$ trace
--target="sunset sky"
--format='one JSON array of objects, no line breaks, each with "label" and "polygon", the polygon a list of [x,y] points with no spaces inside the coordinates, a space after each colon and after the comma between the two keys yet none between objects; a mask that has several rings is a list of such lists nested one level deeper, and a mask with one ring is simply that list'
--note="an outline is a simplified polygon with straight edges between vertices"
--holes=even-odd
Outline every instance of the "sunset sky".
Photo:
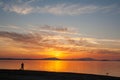
[{"label": "sunset sky", "polygon": [[65,58],[82,58],[87,57],[101,59],[120,59],[120,0],[0,0],[0,58],[46,58],[50,57]]}]

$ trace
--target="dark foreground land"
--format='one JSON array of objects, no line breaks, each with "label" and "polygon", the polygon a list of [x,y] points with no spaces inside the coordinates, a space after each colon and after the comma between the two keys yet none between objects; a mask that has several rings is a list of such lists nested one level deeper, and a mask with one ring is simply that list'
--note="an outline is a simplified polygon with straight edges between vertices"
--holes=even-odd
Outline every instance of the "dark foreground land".
[{"label": "dark foreground land", "polygon": [[60,72],[52,72],[38,71],[21,70],[8,70],[0,69],[0,80],[120,80],[120,77],[116,77],[106,76],[99,75],[85,74],[70,73]]}]

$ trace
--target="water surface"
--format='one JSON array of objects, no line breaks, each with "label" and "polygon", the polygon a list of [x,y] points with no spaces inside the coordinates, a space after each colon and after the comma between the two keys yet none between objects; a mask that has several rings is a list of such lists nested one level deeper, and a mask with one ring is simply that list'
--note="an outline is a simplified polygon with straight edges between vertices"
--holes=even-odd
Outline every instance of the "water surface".
[{"label": "water surface", "polygon": [[60,61],[44,60],[0,60],[0,69],[20,69],[20,65],[23,61],[24,62],[25,68],[25,70],[31,70],[46,71],[62,72],[67,72],[82,73],[95,74],[106,75],[106,73],[110,73],[108,74],[112,76],[116,76],[120,77],[120,62],[116,61]]}]

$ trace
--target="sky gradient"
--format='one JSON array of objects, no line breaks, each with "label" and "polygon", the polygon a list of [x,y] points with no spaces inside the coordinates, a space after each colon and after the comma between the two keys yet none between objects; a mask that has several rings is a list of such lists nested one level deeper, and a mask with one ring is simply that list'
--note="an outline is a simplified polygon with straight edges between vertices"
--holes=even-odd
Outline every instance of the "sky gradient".
[{"label": "sky gradient", "polygon": [[7,57],[16,58],[43,58],[47,57],[68,58],[80,58],[87,57],[105,59],[120,59],[120,1],[118,0],[0,0],[0,57],[3,58]]}]

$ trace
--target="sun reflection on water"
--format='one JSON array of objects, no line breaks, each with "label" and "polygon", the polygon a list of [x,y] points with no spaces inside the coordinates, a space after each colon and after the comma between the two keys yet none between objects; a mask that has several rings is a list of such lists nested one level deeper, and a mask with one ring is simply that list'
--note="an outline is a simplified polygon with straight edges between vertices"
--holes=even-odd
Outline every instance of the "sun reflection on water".
[{"label": "sun reflection on water", "polygon": [[65,64],[64,64],[59,61],[51,61],[53,62],[49,62],[45,63],[43,67],[42,68],[48,71],[57,71],[55,72],[63,70],[65,68]]}]

